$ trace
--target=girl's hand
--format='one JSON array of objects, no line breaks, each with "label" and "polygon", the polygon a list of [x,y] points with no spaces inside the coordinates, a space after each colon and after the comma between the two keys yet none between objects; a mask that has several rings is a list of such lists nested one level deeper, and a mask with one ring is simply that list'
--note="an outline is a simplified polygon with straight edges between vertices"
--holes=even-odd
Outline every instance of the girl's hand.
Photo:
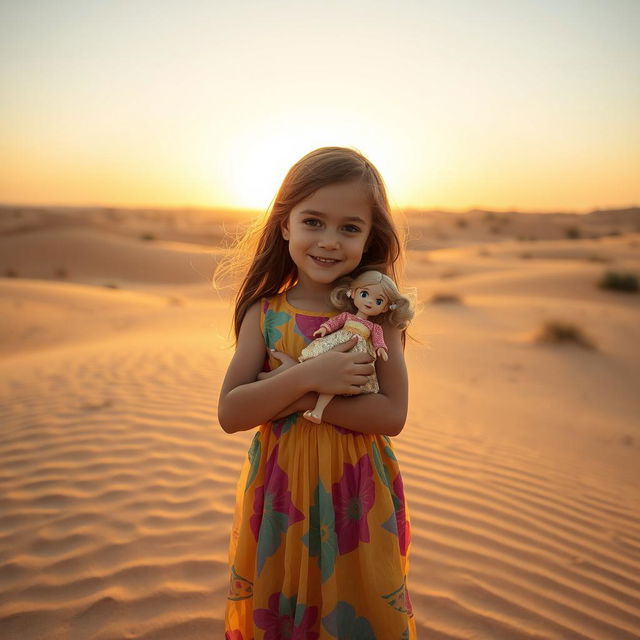
[{"label": "girl's hand", "polygon": [[365,385],[368,377],[375,371],[374,358],[368,353],[349,352],[357,342],[358,337],[354,335],[351,339],[318,356],[304,361],[298,367],[299,373],[308,383],[308,389],[320,393],[335,395],[355,395],[361,393],[361,386]]},{"label": "girl's hand", "polygon": [[321,327],[313,333],[314,338],[315,337],[324,337],[327,333],[327,329],[326,327],[321,325]]},{"label": "girl's hand", "polygon": [[386,349],[385,349],[381,347],[376,351],[377,355],[383,359],[385,361],[389,360],[388,359],[388,355]]}]

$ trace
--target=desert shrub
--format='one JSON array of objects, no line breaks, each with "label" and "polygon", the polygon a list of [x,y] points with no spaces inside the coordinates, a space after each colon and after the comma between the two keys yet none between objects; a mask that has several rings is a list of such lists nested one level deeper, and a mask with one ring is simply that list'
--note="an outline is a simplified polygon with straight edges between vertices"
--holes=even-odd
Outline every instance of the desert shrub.
[{"label": "desert shrub", "polygon": [[59,267],[54,271],[54,276],[57,278],[67,278],[68,276],[68,272],[66,268],[64,267]]},{"label": "desert shrub", "polygon": [[601,288],[618,291],[629,292],[638,292],[638,279],[635,273],[611,270],[607,270],[597,285]]},{"label": "desert shrub", "polygon": [[569,322],[558,320],[548,320],[536,334],[533,339],[538,343],[557,344],[572,343],[588,349],[595,349],[595,343],[591,338],[587,337],[581,328],[576,325]]},{"label": "desert shrub", "polygon": [[429,302],[432,303],[461,303],[462,301],[459,295],[455,293],[451,292],[436,292],[431,295]]},{"label": "desert shrub", "polygon": [[10,268],[5,269],[5,274],[4,272],[5,277],[18,277],[18,274],[16,270],[12,268],[8,267]]},{"label": "desert shrub", "polygon": [[565,236],[570,239],[577,239],[582,237],[581,231],[579,227],[575,226],[569,226],[564,228]]},{"label": "desert shrub", "polygon": [[142,240],[148,241],[155,240],[156,238],[155,234],[146,232],[148,233],[141,234],[139,237]]},{"label": "desert shrub", "polygon": [[107,288],[118,289],[119,287],[117,284],[113,283],[104,283],[103,286]]},{"label": "desert shrub", "polygon": [[466,219],[462,218],[458,218],[457,220],[456,218],[455,224],[460,228],[464,228],[468,226],[468,222]]},{"label": "desert shrub", "polygon": [[522,259],[531,259],[535,256],[529,252],[523,252],[519,254],[519,257]]}]

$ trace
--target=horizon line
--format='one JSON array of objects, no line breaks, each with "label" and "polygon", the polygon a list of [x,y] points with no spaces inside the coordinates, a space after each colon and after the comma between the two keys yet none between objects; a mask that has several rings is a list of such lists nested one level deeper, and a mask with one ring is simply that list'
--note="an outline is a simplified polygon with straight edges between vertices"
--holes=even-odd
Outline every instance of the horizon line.
[{"label": "horizon line", "polygon": [[[107,204],[22,203],[4,202],[0,201],[0,208],[44,208],[87,209],[103,209],[149,211],[186,211],[221,212],[242,214],[253,213],[266,213],[271,205],[264,209],[245,207],[228,207],[217,205],[175,205]],[[584,215],[600,211],[622,211],[640,208],[639,204],[635,203],[624,206],[599,206],[584,210],[548,209],[537,209],[521,210],[517,208],[499,209],[483,207],[479,205],[474,205],[464,209],[453,209],[445,207],[412,205],[404,207],[390,206],[390,210],[405,213],[427,213],[434,212],[456,214],[462,214],[476,212],[538,214],[571,214]]]}]

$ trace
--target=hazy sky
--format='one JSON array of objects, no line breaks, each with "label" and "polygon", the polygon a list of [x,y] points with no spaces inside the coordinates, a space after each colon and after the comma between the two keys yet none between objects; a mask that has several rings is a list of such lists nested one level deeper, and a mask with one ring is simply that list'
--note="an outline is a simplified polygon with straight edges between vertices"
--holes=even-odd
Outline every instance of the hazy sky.
[{"label": "hazy sky", "polygon": [[249,207],[266,210],[289,166],[308,151],[323,145],[355,146],[367,155],[384,174],[392,206],[458,209],[578,210],[640,204],[640,0],[553,0],[341,1],[55,0],[0,3],[0,202],[19,203]]}]

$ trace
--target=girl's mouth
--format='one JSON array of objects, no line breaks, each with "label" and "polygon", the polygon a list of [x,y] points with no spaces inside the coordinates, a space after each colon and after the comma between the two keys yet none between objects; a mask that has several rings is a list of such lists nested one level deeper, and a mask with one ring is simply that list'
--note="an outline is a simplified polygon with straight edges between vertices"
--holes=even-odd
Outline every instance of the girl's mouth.
[{"label": "girl's mouth", "polygon": [[336,259],[324,258],[311,255],[310,256],[314,262],[320,265],[325,266],[330,266],[340,262],[340,261]]}]

